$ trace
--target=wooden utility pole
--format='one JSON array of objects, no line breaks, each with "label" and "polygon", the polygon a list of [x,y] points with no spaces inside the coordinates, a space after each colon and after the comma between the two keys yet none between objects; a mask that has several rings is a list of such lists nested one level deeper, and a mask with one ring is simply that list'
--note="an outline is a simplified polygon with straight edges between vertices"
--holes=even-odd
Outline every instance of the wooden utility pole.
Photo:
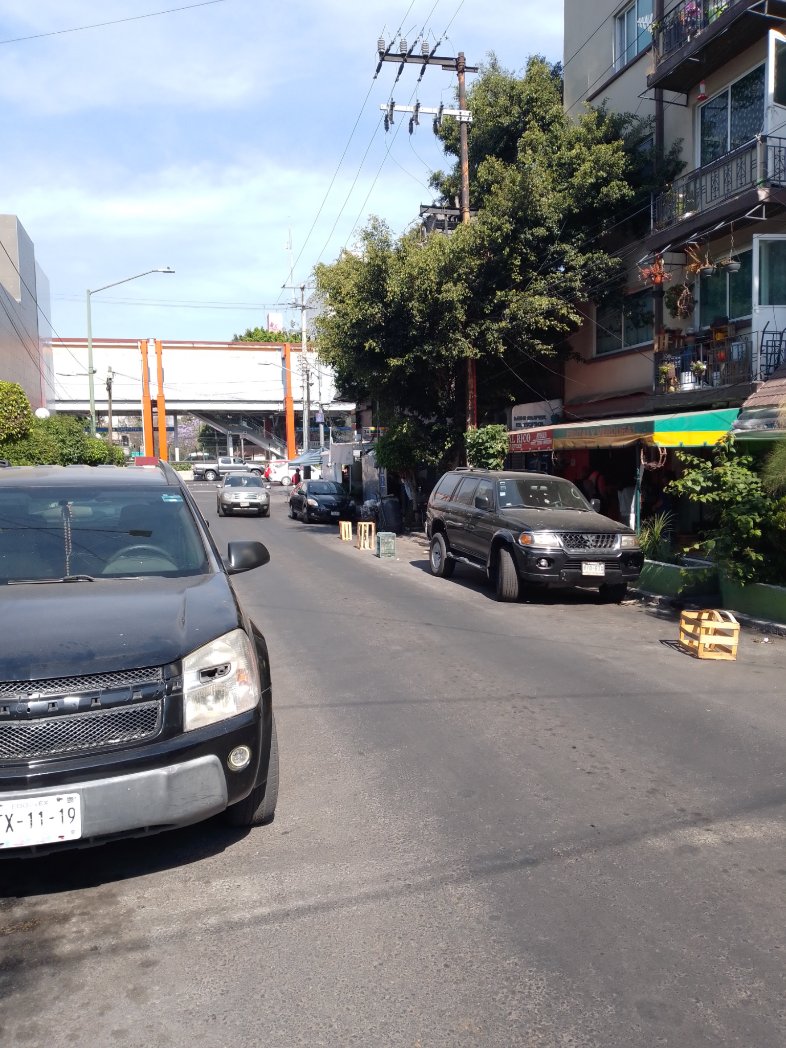
[{"label": "wooden utility pole", "polygon": [[[440,106],[438,110],[428,109],[419,105],[397,107],[393,101],[379,108],[388,110],[385,125],[387,129],[395,111],[412,111],[413,117],[410,121],[410,133],[421,112],[436,112],[437,116],[434,123],[435,132],[443,115],[455,116],[459,120],[460,146],[460,210],[462,223],[469,223],[470,216],[468,138],[468,125],[471,121],[471,115],[466,108],[466,93],[465,74],[478,72],[478,66],[467,66],[464,53],[460,52],[455,56],[439,56],[425,46],[420,56],[413,54],[414,46],[408,50],[405,41],[401,41],[399,54],[391,52],[392,42],[386,49],[381,39],[378,48],[379,61],[377,71],[383,62],[395,62],[400,64],[399,75],[405,64],[421,65],[421,77],[427,65],[439,65],[442,69],[456,73],[458,80],[458,111],[447,110]],[[477,391],[475,358],[467,355],[466,366],[467,400],[466,409],[466,429],[477,428]]]}]

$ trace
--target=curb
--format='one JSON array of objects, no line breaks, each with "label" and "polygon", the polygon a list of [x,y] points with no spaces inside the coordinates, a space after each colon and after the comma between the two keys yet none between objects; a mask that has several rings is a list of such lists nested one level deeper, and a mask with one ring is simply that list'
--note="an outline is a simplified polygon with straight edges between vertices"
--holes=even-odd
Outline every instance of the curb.
[{"label": "curb", "polygon": [[[678,615],[683,609],[698,610],[702,609],[705,605],[689,601],[684,602],[677,599],[651,593],[647,591],[630,588],[629,594],[639,605],[664,608]],[[758,619],[728,608],[742,626],[749,630],[774,636],[786,637],[786,624],[779,623]]]}]

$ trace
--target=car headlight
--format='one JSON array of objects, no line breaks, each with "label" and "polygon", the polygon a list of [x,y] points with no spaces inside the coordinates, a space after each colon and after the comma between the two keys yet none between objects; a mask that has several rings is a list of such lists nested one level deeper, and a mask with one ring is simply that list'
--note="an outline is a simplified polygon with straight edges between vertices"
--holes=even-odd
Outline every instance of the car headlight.
[{"label": "car headlight", "polygon": [[555,533],[547,531],[534,531],[519,534],[518,543],[524,546],[548,547],[549,548],[560,547],[560,543],[558,537]]},{"label": "car headlight", "polygon": [[638,536],[634,534],[624,534],[620,536],[620,549],[639,549],[640,547]]},{"label": "car headlight", "polygon": [[318,508],[319,504],[315,498],[310,497],[305,500],[307,505],[313,508]]},{"label": "car headlight", "polygon": [[252,644],[244,630],[237,629],[214,640],[186,656],[183,665],[183,731],[188,731],[221,721],[252,709],[259,703],[261,689]]}]

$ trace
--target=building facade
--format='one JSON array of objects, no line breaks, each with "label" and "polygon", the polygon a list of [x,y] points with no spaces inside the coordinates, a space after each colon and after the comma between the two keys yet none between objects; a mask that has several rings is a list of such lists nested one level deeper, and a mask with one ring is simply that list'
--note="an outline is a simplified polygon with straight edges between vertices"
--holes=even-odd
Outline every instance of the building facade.
[{"label": "building facade", "polygon": [[660,158],[677,143],[684,166],[683,174],[654,193],[647,231],[620,251],[628,272],[624,308],[613,312],[587,305],[588,321],[573,341],[582,362],[567,365],[565,377],[565,419],[599,419],[624,415],[737,407],[783,361],[786,350],[786,2],[739,0],[632,0],[628,2],[565,0],[565,110],[578,115],[585,102],[652,118],[652,149]]},{"label": "building facade", "polygon": [[50,300],[48,281],[36,263],[33,243],[15,215],[0,215],[0,379],[21,384],[34,410],[53,404],[55,395],[51,345]]}]

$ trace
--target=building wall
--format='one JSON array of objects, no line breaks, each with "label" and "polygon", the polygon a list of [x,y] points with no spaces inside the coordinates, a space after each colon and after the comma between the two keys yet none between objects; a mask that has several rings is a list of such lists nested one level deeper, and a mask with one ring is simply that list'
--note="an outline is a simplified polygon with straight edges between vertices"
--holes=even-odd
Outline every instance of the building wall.
[{"label": "building wall", "polygon": [[33,243],[15,215],[0,215],[0,379],[21,384],[35,410],[54,400],[51,348],[51,331],[48,320],[50,314],[48,281],[36,264]]}]

